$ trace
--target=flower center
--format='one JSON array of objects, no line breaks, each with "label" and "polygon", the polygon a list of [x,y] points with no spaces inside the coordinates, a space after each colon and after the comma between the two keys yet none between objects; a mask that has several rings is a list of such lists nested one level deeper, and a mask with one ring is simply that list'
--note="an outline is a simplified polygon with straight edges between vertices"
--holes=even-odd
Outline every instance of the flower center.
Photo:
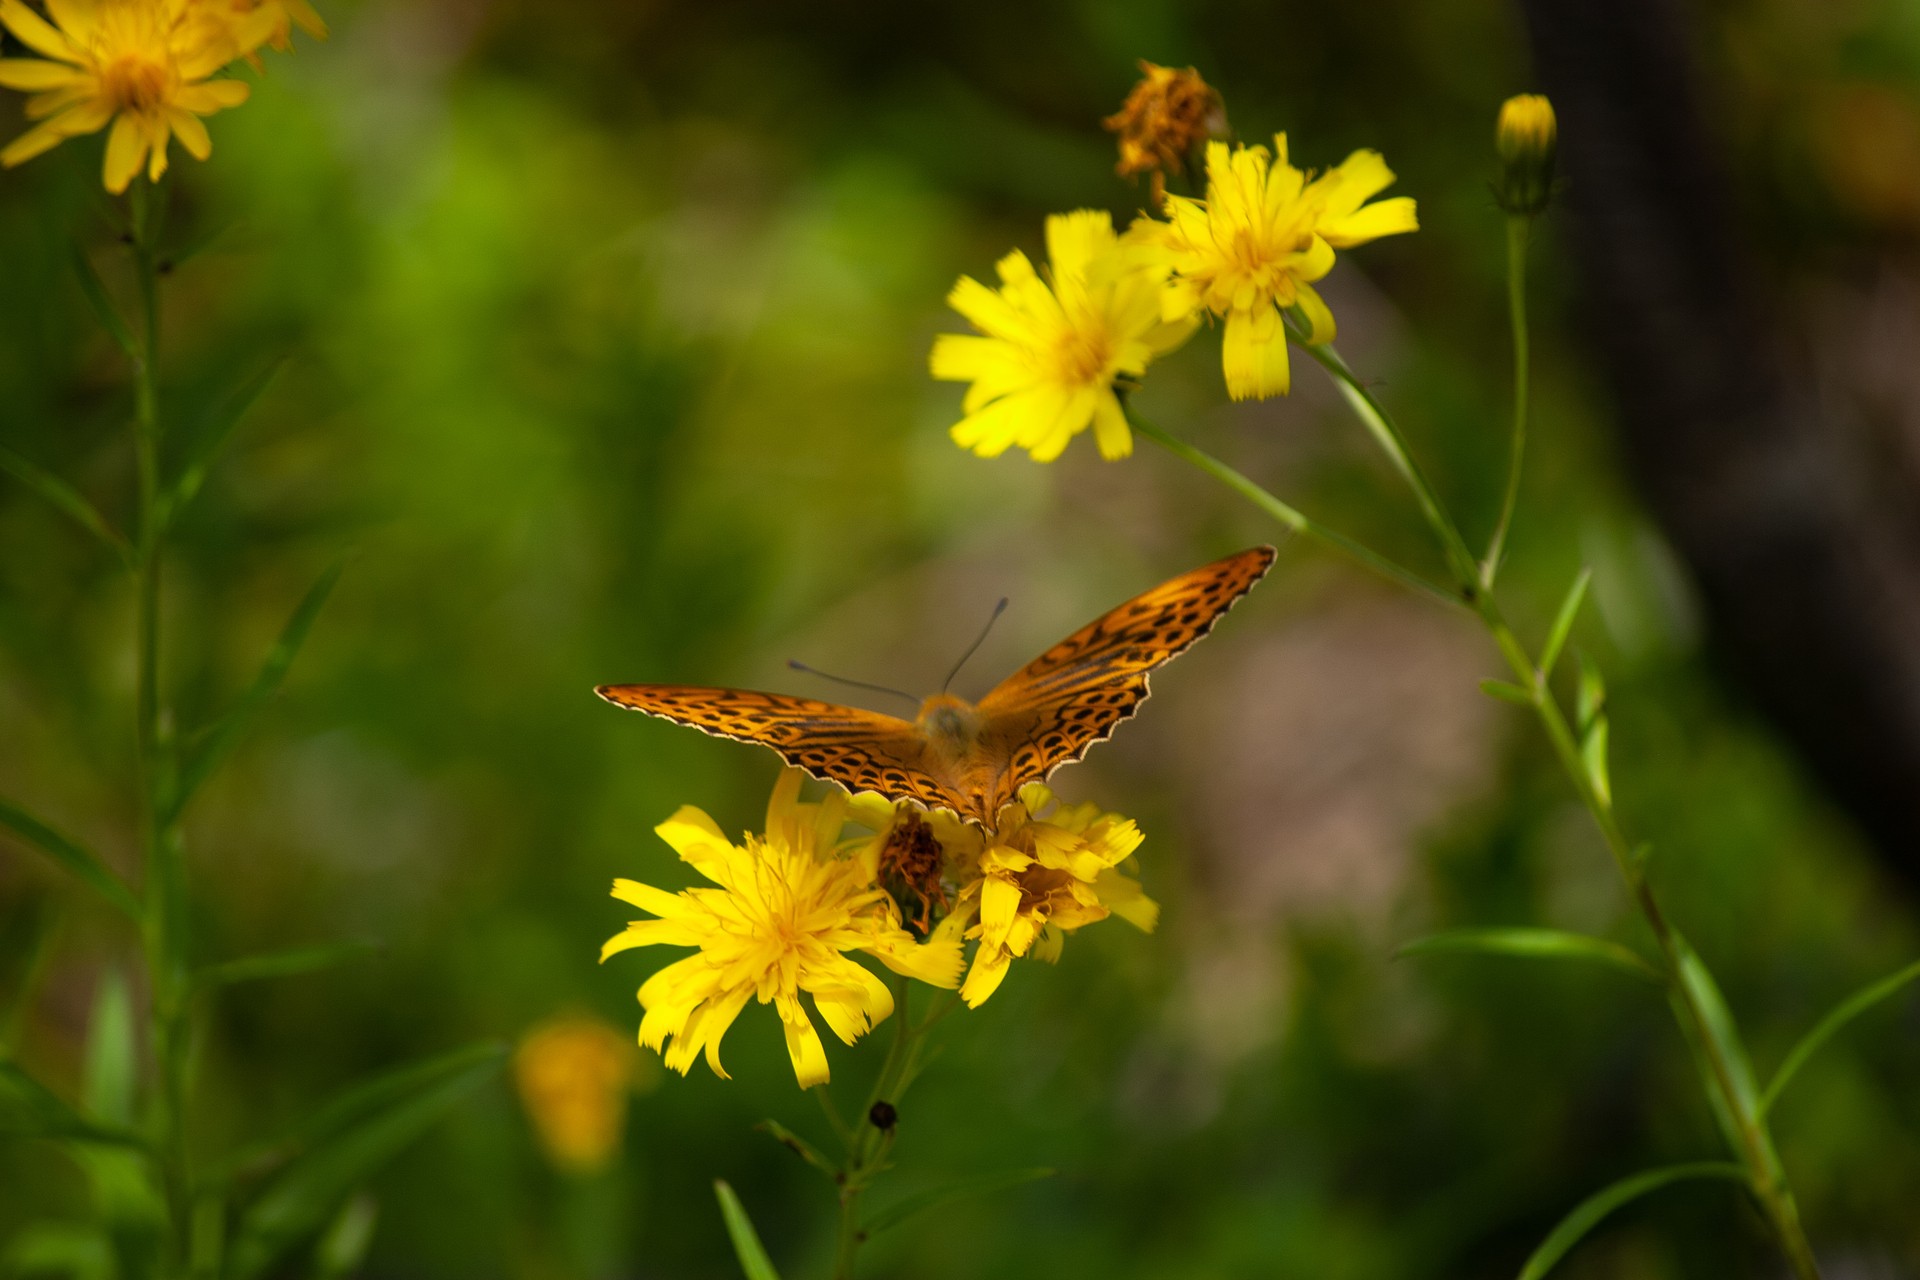
[{"label": "flower center", "polygon": [[1075,325],[1059,337],[1051,354],[1057,379],[1066,385],[1081,385],[1102,381],[1111,358],[1110,342],[1103,326],[1085,330]]},{"label": "flower center", "polygon": [[117,112],[149,113],[164,104],[167,96],[168,72],[162,65],[136,54],[126,54],[105,65],[101,73],[102,92]]}]

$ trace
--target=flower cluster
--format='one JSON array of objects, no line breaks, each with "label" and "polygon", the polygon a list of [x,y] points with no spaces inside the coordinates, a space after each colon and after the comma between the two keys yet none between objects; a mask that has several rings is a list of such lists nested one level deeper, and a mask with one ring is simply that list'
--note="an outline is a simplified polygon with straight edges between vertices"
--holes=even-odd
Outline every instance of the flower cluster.
[{"label": "flower cluster", "polygon": [[[1335,266],[1336,251],[1418,228],[1415,202],[1409,197],[1374,200],[1395,178],[1378,152],[1362,150],[1318,176],[1290,164],[1286,135],[1278,134],[1272,147],[1207,143],[1205,197],[1156,196],[1165,217],[1142,215],[1120,236],[1105,213],[1084,211],[1047,218],[1048,270],[1043,276],[1017,249],[1000,262],[998,291],[963,276],[947,299],[980,333],[937,337],[930,357],[933,377],[971,383],[962,404],[966,416],[951,429],[954,441],[987,457],[1018,445],[1039,462],[1057,458],[1074,435],[1092,425],[1103,458],[1129,454],[1132,441],[1121,396],[1144,376],[1148,363],[1181,345],[1204,317],[1224,321],[1222,360],[1226,387],[1234,400],[1286,394],[1289,389],[1288,320],[1300,341],[1319,346],[1335,337],[1334,316],[1313,286]],[[1193,117],[1205,82],[1147,64],[1147,75],[1119,117],[1122,170],[1175,167],[1176,153],[1204,136]],[[1182,103],[1175,130],[1171,94]]]},{"label": "flower cluster", "polygon": [[[774,1006],[800,1086],[823,1084],[830,1078],[824,1046],[801,998],[804,993],[838,1039],[848,1044],[894,1013],[894,995],[877,975],[851,957],[864,953],[901,976],[959,992],[969,1006],[978,1006],[1000,985],[1014,957],[1057,958],[1063,933],[1114,914],[1151,930],[1158,909],[1120,868],[1142,840],[1134,823],[1088,806],[1059,806],[1045,786],[1028,786],[989,834],[945,812],[834,788],[818,804],[799,801],[802,773],[788,768],[774,788],[764,832],[733,845],[704,811],[685,806],[655,831],[713,885],[675,893],[629,880],[616,880],[613,895],[655,917],[634,922],[604,945],[601,958],[638,946],[664,944],[697,949],[653,974],[640,988],[642,1045],[662,1051],[666,1065],[685,1074],[699,1056],[721,1077],[720,1040],[750,1000]],[[964,987],[961,978],[967,941],[977,943]]]},{"label": "flower cluster", "polygon": [[103,183],[110,193],[122,193],[142,169],[156,182],[167,169],[169,142],[175,138],[196,159],[207,159],[212,144],[202,117],[246,101],[250,86],[218,74],[241,59],[256,59],[260,47],[288,48],[294,25],[319,38],[327,28],[306,0],[47,0],[47,18],[20,0],[0,0],[0,23],[41,58],[0,59],[0,86],[31,92],[25,111],[37,124],[0,151],[0,163],[10,168],[47,151],[67,139],[109,129],[103,167]]}]

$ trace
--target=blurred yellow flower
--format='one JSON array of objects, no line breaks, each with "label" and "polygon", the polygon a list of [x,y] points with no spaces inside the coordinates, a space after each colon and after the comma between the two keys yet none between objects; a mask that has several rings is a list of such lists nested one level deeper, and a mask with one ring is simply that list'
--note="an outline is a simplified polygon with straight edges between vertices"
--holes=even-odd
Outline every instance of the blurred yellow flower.
[{"label": "blurred yellow flower", "polygon": [[[263,24],[267,33],[263,43],[283,52],[291,48],[292,30],[296,25],[313,39],[327,39],[328,29],[324,20],[307,0],[194,0],[206,19],[226,25],[237,34],[255,34],[260,28],[254,24]],[[258,68],[260,60],[253,50],[261,40],[247,46],[249,60]]]},{"label": "blurred yellow flower", "polygon": [[268,4],[243,15],[216,15],[200,0],[47,0],[52,24],[19,0],[0,0],[0,23],[45,58],[0,60],[0,85],[33,93],[26,115],[41,122],[0,151],[0,164],[13,167],[69,139],[110,126],[102,177],[108,192],[122,193],[144,165],[152,181],[166,172],[169,138],[177,138],[188,153],[201,160],[210,155],[211,141],[201,117],[246,101],[250,89],[242,81],[209,78],[272,37],[280,6]]},{"label": "blurred yellow flower", "polygon": [[1306,341],[1315,345],[1331,341],[1336,329],[1329,309],[1311,285],[1332,270],[1336,250],[1418,228],[1414,201],[1406,196],[1366,203],[1394,180],[1378,152],[1359,150],[1337,167],[1316,178],[1288,163],[1286,134],[1276,134],[1274,153],[1261,146],[1230,148],[1216,141],[1207,150],[1208,187],[1205,200],[1168,195],[1165,221],[1142,217],[1127,235],[1149,261],[1175,275],[1163,298],[1168,321],[1207,311],[1226,318],[1222,361],[1229,394],[1236,400],[1287,393],[1289,372],[1282,310],[1295,309],[1306,329]]},{"label": "blurred yellow flower", "polygon": [[1524,94],[1508,98],[1501,107],[1496,124],[1496,148],[1504,167],[1498,191],[1501,204],[1508,212],[1523,216],[1535,216],[1544,211],[1552,196],[1554,163],[1557,146],[1557,118],[1550,101],[1542,95]]},{"label": "blurred yellow flower", "polygon": [[897,973],[949,989],[959,982],[961,963],[959,940],[941,936],[919,945],[903,927],[894,901],[876,884],[878,846],[869,839],[844,854],[837,846],[847,814],[847,795],[837,789],[818,805],[798,802],[802,773],[784,769],[770,800],[765,833],[735,847],[703,811],[687,805],[655,830],[688,863],[719,887],[671,893],[629,880],[616,880],[613,895],[658,917],[633,923],[603,946],[602,959],[632,947],[661,944],[699,948],[653,975],[640,989],[642,1045],[662,1051],[666,1065],[684,1074],[703,1051],[710,1069],[726,1079],[719,1055],[721,1039],[750,998],[776,1007],[800,1087],[825,1083],[830,1078],[824,1047],[799,997],[805,991],[832,1031],[847,1044],[893,1013],[894,1000],[886,984],[847,954],[865,951]]},{"label": "blurred yellow flower", "polygon": [[636,1075],[635,1051],[626,1036],[602,1020],[585,1014],[563,1014],[540,1023],[523,1038],[512,1059],[516,1089],[545,1152],[558,1167],[572,1173],[591,1174],[606,1168],[618,1148],[623,1131],[628,1097]]},{"label": "blurred yellow flower", "polygon": [[1185,314],[1162,319],[1166,270],[1143,268],[1120,244],[1107,212],[1083,210],[1046,219],[1050,271],[1044,279],[1018,249],[996,264],[1002,287],[995,291],[968,276],[958,280],[947,301],[983,334],[937,336],[929,359],[933,378],[971,382],[962,404],[967,416],[950,430],[954,441],[982,456],[997,456],[1011,446],[1025,448],[1037,462],[1056,459],[1074,436],[1092,426],[1101,456],[1113,460],[1130,454],[1133,443],[1115,383],[1142,376],[1151,360],[1175,348],[1191,334],[1195,322]]}]

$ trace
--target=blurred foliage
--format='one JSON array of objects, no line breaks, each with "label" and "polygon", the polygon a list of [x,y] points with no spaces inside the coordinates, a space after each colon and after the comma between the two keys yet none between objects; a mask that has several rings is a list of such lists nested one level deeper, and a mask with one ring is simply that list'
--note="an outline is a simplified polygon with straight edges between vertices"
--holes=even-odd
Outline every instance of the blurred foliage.
[{"label": "blurred foliage", "polygon": [[[998,594],[1017,600],[972,677],[983,683],[1126,594],[1272,532],[1152,451],[1110,468],[1081,446],[1055,468],[971,459],[945,441],[958,393],[925,377],[950,282],[1037,238],[1046,211],[1138,205],[1099,129],[1144,57],[1206,71],[1244,138],[1285,127],[1303,164],[1378,146],[1422,205],[1422,233],[1374,246],[1327,281],[1350,359],[1374,377],[1481,534],[1499,499],[1507,358],[1490,137],[1496,104],[1529,84],[1516,19],[1498,4],[1037,3],[1019,7],[336,0],[332,41],[274,61],[248,106],[216,120],[214,160],[183,166],[174,225],[207,247],[171,272],[164,409],[186,431],[250,372],[281,366],[174,545],[166,670],[190,723],[238,693],[308,584],[344,549],[352,560],[283,693],[189,816],[199,962],[348,937],[380,944],[365,960],[223,994],[203,1028],[205,1151],[281,1125],[365,1073],[582,1008],[630,1029],[641,962],[592,963],[624,912],[603,895],[612,875],[684,875],[649,827],[686,801],[741,829],[757,821],[772,758],[608,709],[589,690],[604,680],[714,681],[809,691],[785,657],[913,688],[931,685]],[[872,1275],[1316,1276],[1352,1280],[1508,1275],[1563,1211],[1613,1176],[1715,1150],[1668,1015],[1639,985],[1602,971],[1455,956],[1389,962],[1394,943],[1435,927],[1543,922],[1634,939],[1608,866],[1528,726],[1504,707],[1438,732],[1441,752],[1487,759],[1426,818],[1383,893],[1292,904],[1250,923],[1233,908],[1237,850],[1182,786],[1235,748],[1171,704],[1224,687],[1177,668],[1140,721],[1062,782],[1142,819],[1146,887],[1167,906],[1158,935],[1094,928],[943,1032],[946,1048],[903,1118],[894,1195],[1005,1166],[1051,1165],[1061,1176],[924,1217],[872,1246]],[[1537,250],[1536,440],[1515,538],[1511,611],[1538,636],[1581,562],[1594,565],[1597,612],[1575,635],[1610,667],[1617,796],[1675,916],[1714,965],[1766,1071],[1830,1003],[1920,951],[1914,909],[1703,661],[1684,580],[1618,481],[1550,226]],[[644,1077],[616,1164],[594,1175],[555,1170],[505,1084],[483,1091],[380,1177],[368,1275],[735,1276],[711,1183],[733,1184],[787,1276],[823,1270],[832,1208],[807,1169],[750,1125],[769,1114],[811,1133],[770,1018],[747,1016],[727,1044],[734,1081]],[[1707,75],[1765,248],[1794,271],[1912,249],[1919,207],[1920,27],[1901,0],[1732,0],[1697,10]],[[0,787],[131,867],[129,591],[110,557],[17,485],[0,481]],[[0,436],[121,516],[130,488],[125,369],[70,276],[70,241],[111,247],[92,142],[67,146],[0,180]],[[1780,1103],[1778,1131],[1818,1247],[1860,1277],[1920,1270],[1920,1005],[1910,995],[1845,1032]],[[1325,518],[1416,559],[1424,544],[1382,469],[1324,391],[1227,408],[1210,337],[1157,367],[1142,404]],[[137,967],[137,939],[39,863],[0,854],[0,999],[21,996],[34,938],[51,938],[21,1022],[26,1060],[77,1092],[94,993]],[[1629,1209],[1568,1262],[1569,1278],[1774,1275],[1749,1213],[1727,1186],[1702,1182]],[[1380,588],[1294,546],[1263,590],[1182,667],[1230,669]],[[0,1145],[0,1244],[81,1212],[84,1178],[43,1145]],[[863,1088],[879,1056],[868,1046],[835,1055],[836,1076]],[[1346,668],[1314,686],[1335,707],[1365,675]],[[1254,940],[1222,962],[1223,929]]]}]

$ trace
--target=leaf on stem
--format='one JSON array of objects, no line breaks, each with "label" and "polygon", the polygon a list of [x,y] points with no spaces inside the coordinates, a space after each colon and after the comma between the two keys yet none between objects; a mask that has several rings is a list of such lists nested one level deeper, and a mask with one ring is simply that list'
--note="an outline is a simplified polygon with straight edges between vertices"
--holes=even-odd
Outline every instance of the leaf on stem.
[{"label": "leaf on stem", "polygon": [[11,1276],[61,1275],[73,1280],[113,1280],[118,1271],[110,1238],[95,1225],[49,1221],[27,1224],[13,1236],[0,1260],[0,1274]]},{"label": "leaf on stem", "polygon": [[1660,986],[1666,982],[1658,970],[1630,948],[1607,939],[1555,929],[1523,927],[1494,927],[1455,930],[1419,938],[1399,946],[1394,958],[1432,954],[1477,953],[1532,958],[1567,959],[1597,962]]},{"label": "leaf on stem", "polygon": [[1591,581],[1592,572],[1590,568],[1583,568],[1566,595],[1550,631],[1538,665],[1541,676],[1550,676],[1569,636]]},{"label": "leaf on stem", "polygon": [[88,1112],[118,1126],[130,1126],[134,1117],[134,1093],[138,1069],[131,1000],[125,980],[117,970],[108,969],[102,974],[95,996],[87,1034],[83,1092]]},{"label": "leaf on stem", "polygon": [[1611,808],[1612,803],[1608,762],[1609,723],[1606,717],[1602,715],[1596,717],[1589,728],[1581,745],[1581,756],[1590,784],[1602,803]]},{"label": "leaf on stem", "polygon": [[352,1197],[329,1226],[316,1247],[312,1280],[345,1280],[359,1272],[371,1243],[378,1218],[378,1205],[372,1196],[362,1193]]},{"label": "leaf on stem", "polygon": [[285,364],[284,357],[276,357],[256,371],[213,409],[202,422],[169,497],[169,511],[184,507],[196,496],[214,459],[232,432]]},{"label": "leaf on stem", "polygon": [[136,1132],[92,1121],[13,1061],[0,1060],[0,1132],[20,1136],[65,1139],[80,1142],[146,1149],[145,1139]]},{"label": "leaf on stem", "polygon": [[994,1193],[1053,1176],[1055,1169],[1037,1167],[976,1175],[907,1197],[872,1215],[861,1227],[867,1236],[872,1236],[898,1225],[924,1211],[960,1198]]},{"label": "leaf on stem", "polygon": [[97,317],[123,353],[130,359],[138,359],[138,345],[129,327],[114,305],[84,248],[77,243],[72,246],[71,258],[78,283]]},{"label": "leaf on stem", "polygon": [[44,468],[5,446],[0,445],[0,470],[11,474],[55,507],[107,544],[127,567],[132,566],[132,550],[125,537],[112,527],[99,510],[74,488]]},{"label": "leaf on stem", "polygon": [[1761,1114],[1767,1112],[1807,1060],[1847,1024],[1879,1003],[1891,997],[1920,977],[1920,962],[1916,962],[1857,991],[1834,1008],[1793,1047],[1769,1083],[1759,1103]]},{"label": "leaf on stem", "polygon": [[1576,727],[1584,739],[1603,711],[1606,703],[1606,690],[1603,676],[1598,667],[1585,653],[1579,655],[1580,678],[1576,708]]},{"label": "leaf on stem", "polygon": [[714,1186],[728,1234],[747,1280],[780,1280],[743,1206],[729,1184],[722,1180],[716,1180]]},{"label": "leaf on stem", "polygon": [[766,1133],[791,1150],[806,1162],[831,1177],[837,1177],[840,1171],[812,1145],[777,1121],[768,1118],[755,1126],[756,1130]]},{"label": "leaf on stem", "polygon": [[1741,1166],[1728,1162],[1696,1162],[1651,1170],[1622,1179],[1589,1197],[1563,1219],[1529,1258],[1518,1280],[1542,1280],[1567,1253],[1602,1220],[1627,1203],[1676,1182],[1697,1179],[1721,1179],[1745,1184],[1748,1180]]},{"label": "leaf on stem", "polygon": [[357,940],[275,952],[201,967],[193,976],[193,984],[197,991],[255,981],[303,975],[339,965],[380,950],[380,943]]},{"label": "leaf on stem", "polygon": [[1480,681],[1480,688],[1483,693],[1498,700],[1529,708],[1534,707],[1534,699],[1528,691],[1518,685],[1505,681],[1489,678]]},{"label": "leaf on stem", "polygon": [[165,815],[166,825],[177,821],[192,796],[237,745],[252,720],[277,689],[290,668],[326,600],[344,569],[344,561],[336,561],[311,587],[287,623],[250,686],[208,731],[198,748],[185,760]]},{"label": "leaf on stem", "polygon": [[348,1090],[275,1145],[299,1150],[245,1207],[235,1233],[228,1274],[242,1280],[265,1274],[292,1248],[319,1235],[356,1188],[418,1138],[470,1092],[497,1071],[507,1052],[503,1046],[485,1043],[388,1073]]},{"label": "leaf on stem", "polygon": [[142,918],[141,907],[130,890],[97,856],[12,802],[0,798],[0,825],[43,852],[137,922]]}]

